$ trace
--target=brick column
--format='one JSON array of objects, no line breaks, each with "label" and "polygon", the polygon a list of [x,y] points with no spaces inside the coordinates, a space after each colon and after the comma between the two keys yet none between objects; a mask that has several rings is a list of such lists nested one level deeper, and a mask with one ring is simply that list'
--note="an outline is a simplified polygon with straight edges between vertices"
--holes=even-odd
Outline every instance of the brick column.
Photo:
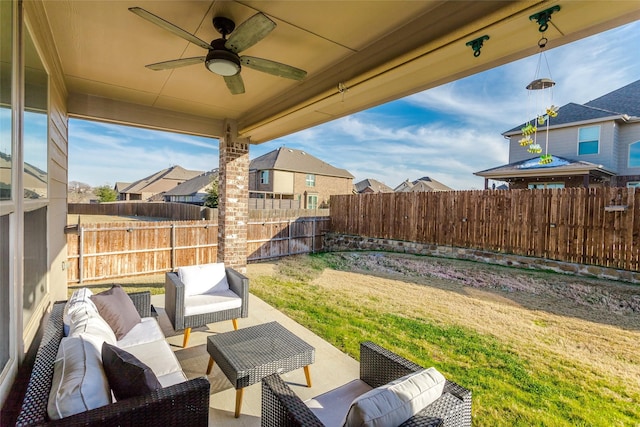
[{"label": "brick column", "polygon": [[247,255],[248,189],[249,164],[248,141],[237,138],[237,132],[235,128],[235,123],[230,122],[226,124],[227,132],[220,140],[219,149],[219,194],[218,217],[218,262],[224,262],[226,266],[232,267],[242,273],[246,273]]}]

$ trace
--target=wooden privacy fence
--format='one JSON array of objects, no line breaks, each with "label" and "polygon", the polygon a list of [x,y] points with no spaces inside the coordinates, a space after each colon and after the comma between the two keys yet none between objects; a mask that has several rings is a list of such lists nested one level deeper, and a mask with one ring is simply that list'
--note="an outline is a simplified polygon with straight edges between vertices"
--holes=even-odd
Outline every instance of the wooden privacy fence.
[{"label": "wooden privacy fence", "polygon": [[635,271],[640,271],[640,190],[621,188],[569,188],[571,189],[484,191],[473,191],[402,193],[387,193],[331,196],[331,232],[344,234],[438,245],[478,249]]},{"label": "wooden privacy fence", "polygon": [[[218,226],[215,221],[182,221],[178,222],[135,222],[88,224],[70,228],[67,235],[68,253],[67,279],[69,284],[106,279],[166,272],[181,266],[216,262]],[[248,260],[253,261],[316,251],[322,248],[322,235],[328,227],[329,217],[292,218],[268,219],[248,222]]]},{"label": "wooden privacy fence", "polygon": [[217,215],[214,209],[183,203],[157,202],[114,202],[110,203],[68,203],[68,214],[101,215],[134,216],[163,218],[175,220],[187,220],[214,219]]}]

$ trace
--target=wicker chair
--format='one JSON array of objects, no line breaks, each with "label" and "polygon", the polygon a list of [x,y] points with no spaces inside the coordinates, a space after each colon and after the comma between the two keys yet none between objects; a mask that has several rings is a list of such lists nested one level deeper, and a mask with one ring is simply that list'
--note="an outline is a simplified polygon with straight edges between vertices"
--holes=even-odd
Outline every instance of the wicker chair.
[{"label": "wicker chair", "polygon": [[242,302],[241,306],[236,308],[189,316],[184,315],[185,299],[185,290],[184,285],[180,280],[177,273],[170,272],[166,273],[165,284],[165,310],[173,326],[176,331],[184,330],[183,348],[187,346],[192,327],[199,327],[211,323],[228,320],[232,320],[234,328],[237,330],[237,319],[248,317],[249,279],[228,266],[225,270],[229,289],[241,298]]},{"label": "wicker chair", "polygon": [[[276,373],[262,379],[262,427],[296,426],[315,427],[320,427],[324,425],[305,404]],[[402,424],[402,427],[413,426],[440,426],[471,427],[471,409],[472,397],[470,391],[452,382],[447,380],[442,394],[438,399]],[[360,346],[360,379],[375,388],[383,385],[410,373],[418,371],[424,368],[399,356],[392,352],[370,342],[363,342]]]}]

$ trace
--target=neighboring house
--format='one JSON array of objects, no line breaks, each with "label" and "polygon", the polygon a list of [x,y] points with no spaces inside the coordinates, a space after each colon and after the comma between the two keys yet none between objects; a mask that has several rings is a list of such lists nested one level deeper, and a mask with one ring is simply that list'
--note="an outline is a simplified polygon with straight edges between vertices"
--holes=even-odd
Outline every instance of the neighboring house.
[{"label": "neighboring house", "polygon": [[114,190],[118,195],[131,185],[131,183],[127,182],[116,182],[114,186]]},{"label": "neighboring house", "polygon": [[143,201],[162,200],[162,195],[182,183],[203,173],[203,171],[199,171],[187,170],[179,166],[172,166],[133,183],[119,192],[118,196],[119,200],[134,200]]},{"label": "neighboring house", "polygon": [[186,203],[200,205],[204,205],[208,192],[213,180],[218,180],[218,169],[213,170],[195,177],[178,185],[172,189],[164,193],[163,197],[165,202],[173,202]]},{"label": "neighboring house", "polygon": [[395,192],[421,192],[444,191],[453,191],[453,189],[447,186],[432,178],[426,176],[411,182],[407,179],[393,190]]},{"label": "neighboring house", "polygon": [[[612,186],[640,186],[640,80],[630,84],[584,104],[570,103],[561,107],[558,112],[558,116],[550,120],[549,133],[549,154],[553,155],[551,163],[542,165],[538,163],[539,156],[534,157],[524,148],[520,146],[519,141],[522,137],[521,128],[524,124],[502,134],[510,140],[509,155],[509,164],[474,173],[485,178],[485,189],[489,180],[507,181],[512,189]],[[546,144],[546,136],[544,131],[537,131],[538,142],[544,149]]]},{"label": "neighboring house", "polygon": [[304,209],[314,209],[328,206],[330,196],[340,194],[352,194],[353,188],[353,175],[344,169],[337,168],[303,151],[284,147],[282,147],[251,160],[249,168],[249,186],[250,198],[274,198],[298,200]]},{"label": "neighboring house", "polygon": [[356,193],[364,194],[365,193],[388,193],[393,192],[393,189],[389,187],[385,184],[381,182],[374,179],[366,179],[354,184],[354,189]]}]

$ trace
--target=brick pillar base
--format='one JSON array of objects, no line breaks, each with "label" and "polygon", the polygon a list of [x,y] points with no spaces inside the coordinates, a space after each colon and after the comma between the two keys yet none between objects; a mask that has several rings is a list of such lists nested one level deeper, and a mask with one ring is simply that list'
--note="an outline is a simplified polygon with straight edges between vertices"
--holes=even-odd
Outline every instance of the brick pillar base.
[{"label": "brick pillar base", "polygon": [[226,137],[220,139],[219,181],[218,230],[218,262],[224,262],[226,266],[232,267],[242,273],[246,273],[247,255],[248,190],[249,162],[248,143],[235,141],[228,133]]}]

